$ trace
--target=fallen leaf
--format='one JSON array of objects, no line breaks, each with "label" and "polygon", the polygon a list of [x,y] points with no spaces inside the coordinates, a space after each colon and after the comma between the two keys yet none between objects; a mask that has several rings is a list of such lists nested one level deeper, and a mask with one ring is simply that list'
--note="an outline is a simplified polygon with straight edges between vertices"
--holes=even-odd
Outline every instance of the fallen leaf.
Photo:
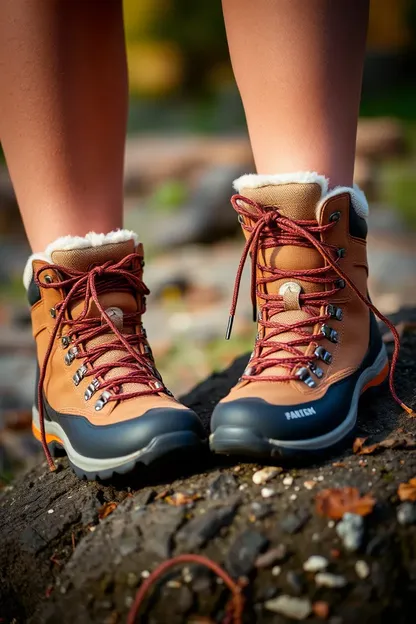
[{"label": "fallen leaf", "polygon": [[[416,330],[416,322],[410,321],[400,321],[395,327],[398,333],[400,340],[404,335],[406,333],[411,332]],[[387,344],[394,342],[394,334],[390,331],[383,335],[383,342]]]},{"label": "fallen leaf", "polygon": [[342,468],[346,467],[346,464],[343,462],[339,461],[337,462],[333,462],[332,465],[333,467]]},{"label": "fallen leaf", "polygon": [[118,504],[117,502],[106,502],[99,508],[98,513],[99,519],[103,519],[107,517],[117,508]]},{"label": "fallen leaf", "polygon": [[373,454],[375,451],[383,449],[392,449],[396,448],[407,449],[411,449],[416,448],[416,438],[411,434],[404,433],[399,431],[390,437],[377,443],[371,444],[373,445],[363,446],[367,438],[356,438],[353,445],[353,452],[358,455],[364,455]]},{"label": "fallen leaf", "polygon": [[398,490],[398,495],[401,501],[416,501],[416,477],[409,480],[409,482],[400,484]]},{"label": "fallen leaf", "polygon": [[163,500],[169,504],[175,506],[179,506],[191,503],[202,498],[199,494],[188,495],[180,492],[177,492],[170,496],[168,496]]},{"label": "fallen leaf", "polygon": [[316,510],[319,515],[328,517],[335,520],[341,519],[346,512],[354,513],[363,516],[365,516],[371,513],[376,501],[370,494],[361,497],[357,488],[347,487],[341,488],[325,489],[318,493],[316,497]]},{"label": "fallen leaf", "polygon": [[327,619],[329,614],[330,608],[328,603],[323,601],[318,601],[314,603],[313,602],[312,608],[315,615],[319,618],[323,619]]},{"label": "fallen leaf", "polygon": [[367,439],[367,437],[357,437],[354,442],[353,445],[353,452],[355,453],[359,453],[363,447],[364,444]]}]

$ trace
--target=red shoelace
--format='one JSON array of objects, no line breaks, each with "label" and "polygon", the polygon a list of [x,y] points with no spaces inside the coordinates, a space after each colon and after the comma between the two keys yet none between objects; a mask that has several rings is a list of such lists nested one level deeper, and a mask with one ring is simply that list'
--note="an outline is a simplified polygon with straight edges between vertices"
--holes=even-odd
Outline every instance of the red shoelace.
[{"label": "red shoelace", "polygon": [[[249,235],[245,244],[237,271],[229,319],[225,338],[230,338],[238,297],[242,274],[249,252],[251,252],[251,299],[253,307],[253,318],[265,330],[269,330],[266,338],[257,339],[253,356],[250,360],[250,374],[243,374],[242,379],[253,381],[287,381],[300,379],[292,372],[297,366],[319,359],[315,355],[307,356],[298,348],[324,339],[324,334],[314,334],[304,329],[329,320],[331,316],[327,313],[321,314],[320,309],[328,303],[328,299],[339,291],[341,287],[336,285],[337,277],[344,281],[366,305],[390,330],[394,338],[394,347],[389,374],[389,385],[392,396],[401,407],[411,415],[414,411],[401,401],[396,392],[394,384],[394,376],[400,348],[400,338],[394,325],[362,294],[349,277],[340,267],[338,250],[335,246],[320,242],[320,234],[329,230],[336,226],[336,221],[321,226],[314,220],[295,220],[282,216],[277,208],[264,206],[241,195],[234,195],[231,200],[233,207],[241,217],[242,227]],[[283,295],[263,292],[262,286],[280,279],[297,279],[309,282],[332,285],[331,289],[318,292],[300,294],[299,299],[302,310],[308,313],[308,318],[290,324],[276,321],[273,317],[284,310]],[[318,251],[326,262],[325,266],[317,268],[301,270],[285,270],[270,266],[265,266],[260,262],[259,251],[266,249],[286,245],[312,248]],[[258,373],[275,366],[281,366],[288,370],[288,375],[259,375]],[[287,331],[300,335],[297,339],[279,342],[271,340]],[[289,353],[287,358],[271,358],[271,354],[283,351]],[[261,307],[261,316],[257,319],[257,299],[265,302]],[[263,275],[266,271],[270,276],[258,278],[257,273],[258,269]],[[247,225],[242,219],[249,219],[254,225]],[[251,210],[246,209],[244,204],[250,206]]]},{"label": "red shoelace", "polygon": [[208,568],[221,578],[232,594],[232,598],[228,606],[226,615],[223,624],[241,624],[244,604],[243,590],[246,583],[243,579],[236,582],[232,579],[222,567],[210,559],[202,555],[192,554],[183,554],[172,558],[160,564],[142,584],[137,593],[133,604],[129,612],[127,619],[127,624],[134,624],[142,606],[147,593],[154,584],[171,568],[178,565],[191,563],[201,565]]},{"label": "red shoelace", "polygon": [[[139,333],[123,334],[105,310],[100,302],[99,295],[110,292],[128,292],[138,295],[139,308],[136,312],[123,315],[123,328],[134,327],[145,310],[144,296],[150,293],[140,277],[140,265],[143,257],[133,252],[118,262],[108,261],[85,272],[54,264],[45,265],[35,273],[35,282],[41,288],[63,289],[67,293],[64,299],[54,307],[55,323],[40,371],[38,386],[38,404],[41,436],[42,444],[50,469],[54,470],[55,466],[46,441],[44,414],[43,387],[48,364],[55,340],[63,326],[68,327],[65,337],[70,341],[69,346],[72,351],[74,360],[81,360],[86,369],[83,377],[99,378],[99,393],[112,391],[106,402],[118,401],[135,397],[156,394],[167,391],[154,365],[151,353],[140,353],[140,346],[148,348],[144,329]],[[101,356],[112,351],[126,353],[120,359],[104,363],[95,363]],[[101,335],[108,334],[110,330],[114,335],[114,340],[93,346],[86,347],[89,341]],[[84,301],[83,309],[77,318],[73,319],[68,314],[70,303]],[[142,384],[147,387],[131,392],[121,392],[121,386],[128,383]],[[91,300],[95,303],[102,317],[86,317]],[[117,377],[106,379],[104,375],[115,368],[131,369]],[[41,281],[41,275],[51,270],[61,278],[50,282]]]}]

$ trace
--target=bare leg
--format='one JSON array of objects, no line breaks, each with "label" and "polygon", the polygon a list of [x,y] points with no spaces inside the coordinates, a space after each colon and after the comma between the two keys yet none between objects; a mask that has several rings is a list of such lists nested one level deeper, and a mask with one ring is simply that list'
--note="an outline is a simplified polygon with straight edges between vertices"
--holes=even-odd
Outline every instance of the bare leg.
[{"label": "bare leg", "polygon": [[251,142],[258,173],[269,174],[306,170],[316,171],[329,177],[331,186],[352,184],[355,151],[356,133],[368,17],[368,0],[255,0],[222,0],[232,63],[246,113]]},{"label": "bare leg", "polygon": [[107,232],[122,225],[122,195],[124,146],[127,108],[127,80],[121,0],[41,0],[1,0],[0,5],[0,136],[28,236],[34,251],[42,250],[49,242],[62,235],[84,235],[89,231]]}]

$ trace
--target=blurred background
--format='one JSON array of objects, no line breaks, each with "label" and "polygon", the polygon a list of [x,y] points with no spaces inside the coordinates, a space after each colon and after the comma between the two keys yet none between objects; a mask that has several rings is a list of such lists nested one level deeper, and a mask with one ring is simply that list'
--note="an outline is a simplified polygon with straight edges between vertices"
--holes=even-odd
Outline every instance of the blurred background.
[{"label": "blurred background", "polygon": [[[152,292],[145,321],[157,363],[168,386],[179,396],[211,373],[223,368],[244,351],[251,351],[254,331],[250,318],[248,279],[244,280],[232,340],[226,343],[223,338],[235,275],[243,245],[235,215],[229,204],[232,180],[241,174],[254,171],[241,102],[233,79],[226,42],[220,2],[197,2],[190,0],[124,0],[131,97],[129,128],[126,149],[125,195],[125,226],[137,230],[146,247],[147,262],[145,280]],[[369,252],[371,267],[371,291],[374,302],[385,314],[416,303],[416,0],[372,0],[371,13],[358,139],[355,178],[371,200]],[[31,406],[34,388],[34,347],[21,275],[29,252],[4,160],[0,154],[0,487],[7,485],[18,467],[36,460],[38,449],[30,435]]]}]

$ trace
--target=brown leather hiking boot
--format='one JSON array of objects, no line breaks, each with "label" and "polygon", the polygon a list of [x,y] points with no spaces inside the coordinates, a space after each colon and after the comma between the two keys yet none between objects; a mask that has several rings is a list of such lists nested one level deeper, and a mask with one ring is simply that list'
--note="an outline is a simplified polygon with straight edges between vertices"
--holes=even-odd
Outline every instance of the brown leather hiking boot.
[{"label": "brown leather hiking boot", "polygon": [[84,238],[64,237],[49,245],[44,254],[33,254],[27,264],[24,277],[30,303],[34,337],[36,341],[39,370],[38,390],[33,411],[33,433],[42,442],[50,467],[54,467],[50,452],[56,446],[64,448],[76,473],[89,479],[110,477],[115,473],[126,473],[139,463],[147,465],[169,454],[178,457],[186,451],[203,449],[204,430],[196,414],[176,401],[166,388],[156,368],[141,319],[145,309],[145,297],[149,292],[142,280],[144,262],[142,246],[134,233],[123,230],[103,235],[91,233]]},{"label": "brown leather hiking boot", "polygon": [[[333,446],[348,436],[355,426],[360,396],[369,388],[381,384],[389,374],[388,360],[374,314],[391,326],[367,298],[367,266],[366,243],[368,206],[363,193],[357,188],[338,188],[328,193],[328,182],[323,176],[306,172],[289,176],[243,176],[234,183],[239,194],[233,197],[232,202],[244,230],[246,244],[237,276],[228,330],[228,338],[234,316],[242,270],[249,251],[252,259],[252,299],[254,308],[258,310],[258,333],[251,358],[239,382],[214,410],[211,427],[210,447],[216,453],[237,454],[264,458],[288,456],[320,451]],[[390,387],[396,399],[392,378],[399,348],[398,336],[395,331],[396,345],[390,377]]]}]

